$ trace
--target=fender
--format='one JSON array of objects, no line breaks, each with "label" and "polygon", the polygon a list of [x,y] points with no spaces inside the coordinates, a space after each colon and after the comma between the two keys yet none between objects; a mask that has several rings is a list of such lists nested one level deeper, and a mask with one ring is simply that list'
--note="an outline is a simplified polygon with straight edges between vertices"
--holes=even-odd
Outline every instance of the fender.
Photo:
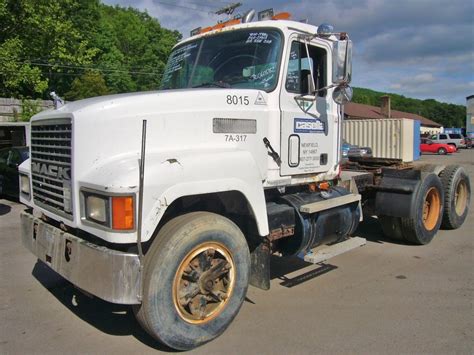
[{"label": "fender", "polygon": [[[143,202],[142,241],[146,243],[150,239],[169,205],[181,197],[209,193],[229,191],[238,191],[244,195],[256,220],[258,231],[261,236],[269,235],[265,198],[262,183],[264,178],[260,174],[258,167],[250,152],[243,150],[224,148],[214,149],[204,148],[200,150],[164,151],[152,151],[146,152]],[[132,193],[138,195],[138,155],[118,156],[99,167],[96,167],[85,174],[79,183],[79,187],[85,187],[102,191],[106,193]],[[93,233],[108,241],[116,243],[136,243],[136,231],[129,233],[117,233],[94,229]],[[91,232],[90,227],[84,225],[80,227]]]}]

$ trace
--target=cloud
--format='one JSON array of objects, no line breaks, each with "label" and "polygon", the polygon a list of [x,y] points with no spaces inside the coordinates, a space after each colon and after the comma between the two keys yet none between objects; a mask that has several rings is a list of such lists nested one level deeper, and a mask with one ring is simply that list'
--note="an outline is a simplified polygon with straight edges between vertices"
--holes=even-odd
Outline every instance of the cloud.
[{"label": "cloud", "polygon": [[436,82],[438,79],[435,78],[432,73],[422,73],[424,74],[420,74],[413,76],[415,77],[410,77],[401,79],[399,82],[391,85],[391,88],[395,89],[399,89],[417,87],[422,86]]},{"label": "cloud", "polygon": [[442,25],[431,25],[425,27],[421,30],[415,27],[410,27],[392,31],[376,35],[365,41],[365,45],[364,58],[370,62],[412,62],[420,59],[450,57],[472,53],[472,48],[466,42],[466,38],[459,36],[453,36],[453,33],[469,33],[473,25],[456,25],[452,26]]},{"label": "cloud", "polygon": [[[449,102],[465,104],[465,97],[474,94],[474,41],[474,28],[473,24],[474,2],[470,0],[352,0],[303,0],[297,1],[275,0],[259,0],[246,2],[237,12],[243,12],[251,7],[258,11],[268,8],[274,8],[276,12],[285,11],[291,12],[295,20],[306,19],[312,24],[329,23],[335,26],[336,30],[349,32],[354,44],[353,73],[353,85],[420,98],[433,98]],[[225,4],[225,0],[104,0],[108,4],[119,4],[123,6],[131,6],[144,10],[159,20],[163,27],[179,30],[186,38],[192,28],[213,24],[224,17],[208,14],[211,9],[215,10]]]}]

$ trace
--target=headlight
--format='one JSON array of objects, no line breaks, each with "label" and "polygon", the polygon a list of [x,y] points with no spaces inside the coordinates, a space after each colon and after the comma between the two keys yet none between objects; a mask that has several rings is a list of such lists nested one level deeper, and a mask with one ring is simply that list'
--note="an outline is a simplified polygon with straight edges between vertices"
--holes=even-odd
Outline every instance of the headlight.
[{"label": "headlight", "polygon": [[361,148],[360,151],[361,155],[363,155],[367,154],[367,149]]},{"label": "headlight", "polygon": [[82,190],[83,212],[83,219],[90,222],[101,225],[109,229],[118,230],[132,230],[135,228],[134,219],[135,208],[134,201],[134,197],[129,195],[106,196],[98,193]]},{"label": "headlight", "polygon": [[28,176],[26,175],[20,174],[20,191],[24,196],[25,197],[29,198],[31,193],[30,184],[30,180]]},{"label": "headlight", "polygon": [[85,214],[86,219],[103,225],[110,226],[109,200],[109,197],[104,197],[96,195],[91,194],[85,196]]}]

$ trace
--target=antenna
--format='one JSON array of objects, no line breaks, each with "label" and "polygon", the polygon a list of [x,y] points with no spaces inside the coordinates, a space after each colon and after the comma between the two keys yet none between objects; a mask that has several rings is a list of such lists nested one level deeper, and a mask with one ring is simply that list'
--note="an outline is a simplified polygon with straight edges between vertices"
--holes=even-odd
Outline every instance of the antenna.
[{"label": "antenna", "polygon": [[226,6],[216,11],[215,14],[218,15],[224,14],[231,15],[234,11],[237,8],[243,5],[239,1],[238,3],[234,3]]}]

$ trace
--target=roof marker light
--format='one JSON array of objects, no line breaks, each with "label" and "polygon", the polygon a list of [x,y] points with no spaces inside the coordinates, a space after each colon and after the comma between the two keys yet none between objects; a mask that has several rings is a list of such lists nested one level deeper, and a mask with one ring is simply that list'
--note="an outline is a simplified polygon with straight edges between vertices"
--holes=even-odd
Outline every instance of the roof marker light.
[{"label": "roof marker light", "polygon": [[290,18],[291,16],[291,14],[287,12],[282,12],[277,14],[273,16],[272,15],[272,20],[286,20]]},{"label": "roof marker light", "polygon": [[214,29],[211,27],[204,27],[206,28],[202,28],[199,33],[201,34],[204,33],[212,31]]}]

